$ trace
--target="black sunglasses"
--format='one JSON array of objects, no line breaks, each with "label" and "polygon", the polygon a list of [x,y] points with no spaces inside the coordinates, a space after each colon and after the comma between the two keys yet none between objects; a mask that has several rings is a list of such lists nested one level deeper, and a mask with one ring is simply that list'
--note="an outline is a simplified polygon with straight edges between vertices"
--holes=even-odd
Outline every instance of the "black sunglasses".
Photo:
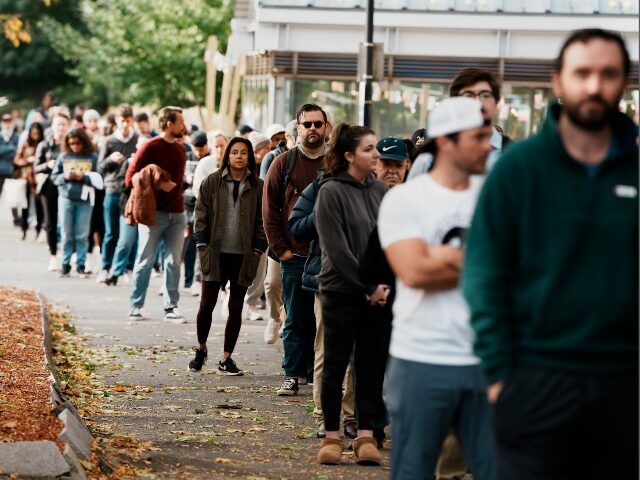
[{"label": "black sunglasses", "polygon": [[324,121],[306,121],[298,123],[304,126],[304,128],[309,129],[312,125],[316,128],[318,129],[322,127],[325,123]]}]

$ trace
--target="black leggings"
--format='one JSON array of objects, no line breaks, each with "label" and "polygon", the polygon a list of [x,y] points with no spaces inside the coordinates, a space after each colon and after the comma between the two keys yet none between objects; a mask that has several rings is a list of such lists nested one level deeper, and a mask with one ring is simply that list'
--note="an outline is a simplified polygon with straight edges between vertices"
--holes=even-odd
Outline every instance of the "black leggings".
[{"label": "black leggings", "polygon": [[324,363],[321,399],[326,431],[339,431],[343,383],[347,366],[353,352],[354,360],[355,399],[358,429],[363,430],[372,430],[379,422],[377,418],[381,414],[382,390],[388,343],[387,336],[389,317],[385,313],[382,307],[370,305],[363,294],[351,294],[321,291],[322,318],[324,325]]},{"label": "black leggings", "polygon": [[58,218],[58,188],[48,179],[43,186],[40,197],[44,211],[45,225],[47,236],[47,241],[51,255],[56,255],[57,251],[57,244],[58,238],[57,234]]},{"label": "black leggings", "polygon": [[229,314],[225,329],[224,352],[233,353],[240,332],[242,321],[242,311],[245,297],[248,287],[238,285],[238,279],[244,256],[240,254],[229,254],[221,253],[219,258],[221,281],[202,281],[200,306],[197,316],[197,331],[198,341],[201,345],[206,343],[212,322],[212,315],[215,308],[220,287],[229,281]]}]

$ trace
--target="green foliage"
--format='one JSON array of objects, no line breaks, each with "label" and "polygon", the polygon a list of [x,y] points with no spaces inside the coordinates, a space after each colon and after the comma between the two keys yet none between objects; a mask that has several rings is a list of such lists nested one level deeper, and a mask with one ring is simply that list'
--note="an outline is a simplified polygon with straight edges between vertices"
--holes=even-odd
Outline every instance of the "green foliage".
[{"label": "green foliage", "polygon": [[209,35],[218,35],[219,50],[224,51],[229,31],[229,24],[232,14],[230,0],[183,0],[179,2],[150,0],[83,0],[81,4],[83,29],[77,25],[50,18],[42,20],[41,25],[47,31],[55,50],[74,66],[67,71],[80,82],[88,99],[97,94],[106,94],[110,104],[126,101],[134,103],[187,106],[204,103],[205,68],[204,53]]},{"label": "green foliage", "polygon": [[7,96],[13,104],[22,100],[34,105],[38,104],[44,91],[56,89],[69,89],[68,84],[73,80],[64,72],[68,66],[63,58],[53,50],[47,37],[47,33],[37,23],[45,16],[60,22],[79,24],[80,20],[79,9],[79,0],[52,1],[49,6],[42,0],[0,0],[0,17],[17,17],[24,23],[24,29],[31,35],[31,41],[22,43],[16,48],[0,31],[0,96]]}]

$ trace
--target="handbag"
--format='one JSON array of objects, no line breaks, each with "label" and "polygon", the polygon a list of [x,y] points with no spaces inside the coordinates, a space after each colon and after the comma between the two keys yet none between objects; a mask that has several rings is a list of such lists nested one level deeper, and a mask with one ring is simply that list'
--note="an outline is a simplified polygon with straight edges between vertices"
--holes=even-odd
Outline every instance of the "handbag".
[{"label": "handbag", "polygon": [[27,181],[21,178],[19,179],[5,179],[3,190],[5,197],[5,201],[8,207],[12,208],[23,209],[28,208],[27,189]]}]

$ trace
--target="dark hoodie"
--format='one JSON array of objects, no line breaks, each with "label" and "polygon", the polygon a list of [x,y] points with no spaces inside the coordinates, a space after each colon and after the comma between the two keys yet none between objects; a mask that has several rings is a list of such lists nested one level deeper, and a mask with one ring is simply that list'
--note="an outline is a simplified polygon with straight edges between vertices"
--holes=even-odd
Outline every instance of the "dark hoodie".
[{"label": "dark hoodie", "polygon": [[365,249],[371,232],[376,224],[379,207],[382,199],[388,188],[385,184],[378,181],[372,173],[362,184],[344,171],[323,181],[317,199],[314,212],[315,222],[318,231],[320,244],[322,251],[322,267],[318,278],[320,290],[344,293],[372,293],[375,287],[362,284],[358,275],[359,256]]}]

